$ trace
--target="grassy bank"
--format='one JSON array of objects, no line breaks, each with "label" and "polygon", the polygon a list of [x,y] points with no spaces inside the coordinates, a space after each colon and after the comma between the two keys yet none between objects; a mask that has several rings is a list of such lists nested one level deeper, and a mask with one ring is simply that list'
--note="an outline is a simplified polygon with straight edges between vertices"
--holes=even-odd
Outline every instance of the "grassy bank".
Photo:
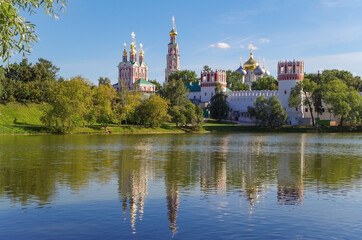
[{"label": "grassy bank", "polygon": [[[350,132],[351,130],[346,128],[341,129],[337,127],[325,127],[317,128],[301,126],[296,127],[284,126],[281,128],[276,128],[252,126],[241,126],[235,123],[229,122],[218,122],[214,120],[209,120],[204,125],[200,131],[193,131],[187,128],[179,128],[172,124],[167,124],[160,127],[150,128],[146,128],[141,126],[125,125],[120,126],[112,125],[105,129],[101,126],[85,127],[79,127],[73,130],[70,134],[144,134],[167,133],[182,133],[195,132],[199,133],[216,132],[282,132],[307,133],[330,132]],[[0,104],[0,134],[53,134],[47,127],[43,126],[40,120],[44,110],[50,107],[46,104],[31,104],[10,103],[6,104]],[[354,129],[353,132],[362,132],[362,126],[357,129]]]}]

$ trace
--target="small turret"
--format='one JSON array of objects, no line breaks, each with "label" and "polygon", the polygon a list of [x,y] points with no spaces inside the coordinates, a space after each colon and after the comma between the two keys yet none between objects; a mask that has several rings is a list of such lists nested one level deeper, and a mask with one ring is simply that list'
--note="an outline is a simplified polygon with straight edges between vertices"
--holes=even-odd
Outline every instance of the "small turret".
[{"label": "small turret", "polygon": [[144,62],[144,58],[143,45],[144,44],[140,43],[140,48],[139,57],[139,61],[140,63]]},{"label": "small turret", "polygon": [[124,45],[123,56],[123,60],[121,61],[126,62],[127,62],[127,54],[126,47],[126,43],[122,44]]}]

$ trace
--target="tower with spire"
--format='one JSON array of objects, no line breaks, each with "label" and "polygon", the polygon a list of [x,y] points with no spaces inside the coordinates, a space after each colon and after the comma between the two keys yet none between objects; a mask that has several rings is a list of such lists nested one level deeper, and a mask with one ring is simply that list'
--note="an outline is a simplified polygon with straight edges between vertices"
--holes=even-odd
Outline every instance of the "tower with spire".
[{"label": "tower with spire", "polygon": [[130,47],[129,55],[129,59],[128,59],[126,47],[128,45],[124,42],[124,48],[123,53],[122,62],[119,63],[118,68],[118,80],[119,78],[118,86],[113,86],[117,89],[121,89],[122,86],[127,87],[128,90],[137,90],[142,92],[151,93],[155,93],[155,85],[148,81],[148,67],[144,60],[144,55],[142,42],[139,46],[140,46],[139,58],[137,62],[137,53],[136,49],[137,49],[135,38],[135,33],[133,32],[131,33],[132,41]]},{"label": "tower with spire", "polygon": [[172,73],[180,70],[180,60],[178,44],[176,42],[176,38],[178,34],[176,28],[174,15],[172,18],[172,29],[169,34],[170,36],[170,42],[168,45],[168,53],[166,56],[166,62],[165,77],[165,81],[167,84],[169,75]]}]

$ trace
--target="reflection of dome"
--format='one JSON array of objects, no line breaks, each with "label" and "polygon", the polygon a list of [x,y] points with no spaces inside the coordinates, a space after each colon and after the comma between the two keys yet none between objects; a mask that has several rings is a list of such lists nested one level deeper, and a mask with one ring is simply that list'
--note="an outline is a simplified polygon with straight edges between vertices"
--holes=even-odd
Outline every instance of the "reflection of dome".
[{"label": "reflection of dome", "polygon": [[170,36],[177,36],[177,32],[174,28],[170,31],[169,35],[170,33]]},{"label": "reflection of dome", "polygon": [[253,54],[251,51],[249,60],[245,62],[243,67],[244,67],[245,70],[252,70],[256,69],[259,65],[258,62],[256,62],[253,58]]},{"label": "reflection of dome", "polygon": [[255,75],[262,75],[266,72],[265,71],[262,67],[259,66],[255,68],[253,72],[254,72]]},{"label": "reflection of dome", "polygon": [[244,76],[245,76],[247,72],[244,70],[242,66],[241,66],[236,70],[235,71],[237,72]]}]

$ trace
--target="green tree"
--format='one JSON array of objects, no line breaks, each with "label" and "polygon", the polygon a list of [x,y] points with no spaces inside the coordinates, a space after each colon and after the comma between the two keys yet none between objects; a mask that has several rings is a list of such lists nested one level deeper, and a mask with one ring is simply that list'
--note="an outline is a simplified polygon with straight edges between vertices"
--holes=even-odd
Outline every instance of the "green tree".
[{"label": "green tree", "polygon": [[314,102],[319,100],[319,98],[313,97],[320,93],[318,89],[320,87],[314,82],[306,78],[301,81],[298,81],[296,85],[291,89],[290,95],[288,101],[288,106],[291,107],[298,107],[302,104],[308,107],[311,117],[313,126],[315,126],[315,120],[313,112],[313,106]]},{"label": "green tree", "polygon": [[331,81],[324,85],[324,99],[327,104],[330,105],[330,108],[336,117],[340,117],[340,125],[338,126],[343,126],[344,120],[347,119],[353,120],[354,118],[358,117],[361,101],[361,97],[353,86],[348,87],[342,80],[337,79]]},{"label": "green tree", "polygon": [[287,119],[287,115],[284,110],[280,102],[276,96],[272,96],[269,100],[263,95],[259,96],[254,102],[254,107],[249,106],[248,108],[248,112],[250,116],[255,118],[256,122],[257,125],[264,126],[268,125],[272,127],[280,127],[285,123]]},{"label": "green tree", "polygon": [[186,96],[186,94],[188,91],[183,82],[181,79],[169,79],[168,84],[164,84],[163,97],[164,97],[170,101],[171,106],[184,106],[185,104],[188,100]]},{"label": "green tree", "polygon": [[222,90],[220,85],[218,85],[215,89],[215,95],[211,98],[210,103],[210,113],[212,118],[217,119],[220,121],[222,120],[220,119],[225,119],[227,118],[229,109],[227,103],[227,97]]},{"label": "green tree", "polygon": [[278,82],[274,77],[270,76],[266,77],[262,77],[260,78],[256,81],[252,83],[251,89],[254,90],[278,90]]},{"label": "green tree", "polygon": [[109,123],[113,122],[114,120],[115,115],[113,109],[115,105],[117,95],[115,90],[112,86],[108,85],[101,84],[99,87],[96,87],[92,89],[93,93],[93,100],[92,98],[93,103],[92,106],[93,110],[91,114],[94,115],[96,122],[100,124],[106,128],[107,127]]},{"label": "green tree", "polygon": [[172,106],[170,109],[169,113],[171,117],[171,122],[175,123],[177,127],[186,125],[186,117],[184,113],[184,107],[176,106]]},{"label": "green tree", "polygon": [[13,54],[13,52],[22,53],[30,53],[32,44],[36,42],[37,36],[35,32],[35,25],[28,21],[18,13],[21,13],[27,12],[31,14],[35,14],[36,10],[40,8],[44,10],[48,16],[50,15],[57,19],[58,15],[58,11],[64,9],[66,0],[2,0],[0,6],[0,57],[3,61],[7,61]]},{"label": "green tree", "polygon": [[229,70],[226,71],[227,79],[227,87],[233,91],[244,91],[249,90],[249,86],[246,84],[241,82],[243,76],[239,73],[235,71]]},{"label": "green tree", "polygon": [[86,119],[91,109],[92,101],[92,96],[91,87],[88,81],[80,76],[78,76],[66,81],[62,82],[56,85],[52,92],[52,99],[50,103],[51,107],[44,115],[41,120],[44,124],[51,127],[55,130],[61,132],[67,132],[71,131],[75,127],[80,126],[85,123]]},{"label": "green tree", "polygon": [[168,115],[169,101],[163,98],[158,95],[152,95],[148,100],[144,101],[141,105],[137,107],[136,111],[138,119],[138,123],[147,126],[153,127],[158,126],[170,120],[172,116]]},{"label": "green tree", "polygon": [[339,79],[347,85],[348,87],[352,87],[358,91],[362,91],[362,81],[360,77],[358,76],[353,76],[353,74],[347,71],[334,69],[332,70],[324,70],[321,75],[320,77],[323,84],[325,84],[329,82],[334,80]]},{"label": "green tree", "polygon": [[137,115],[136,110],[138,106],[142,104],[142,96],[140,93],[136,92],[129,92],[125,90],[124,94],[119,95],[120,97],[119,96],[120,101],[116,103],[115,107],[114,108],[115,117],[115,121],[118,125],[122,123],[124,120],[126,124],[131,123],[136,123],[137,119]]},{"label": "green tree", "polygon": [[207,65],[206,64],[203,68],[203,71],[211,71],[211,68]]},{"label": "green tree", "polygon": [[183,83],[186,84],[194,82],[198,82],[197,76],[195,71],[185,70],[181,70],[183,71],[177,71],[170,74],[168,78],[168,82],[172,81],[173,80],[182,80]]},{"label": "green tree", "polygon": [[107,85],[111,86],[111,81],[108,77],[102,78],[104,77],[100,77],[98,80],[98,86],[103,85]]}]

